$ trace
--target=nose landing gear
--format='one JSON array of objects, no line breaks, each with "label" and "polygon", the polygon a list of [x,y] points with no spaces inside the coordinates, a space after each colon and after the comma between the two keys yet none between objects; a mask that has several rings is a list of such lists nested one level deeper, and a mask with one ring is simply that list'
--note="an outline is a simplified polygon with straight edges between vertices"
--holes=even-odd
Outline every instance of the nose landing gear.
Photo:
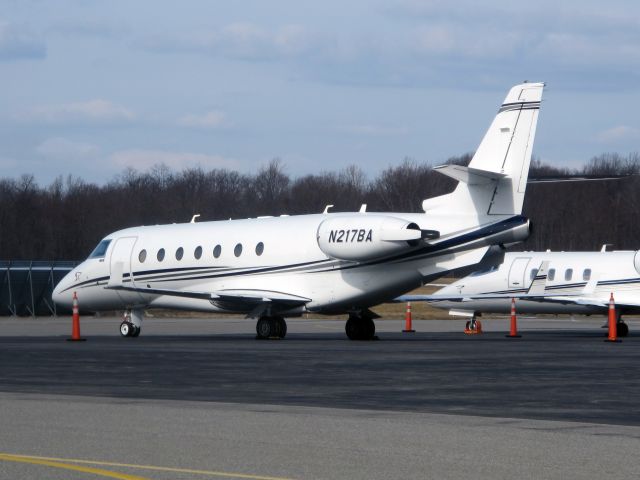
[{"label": "nose landing gear", "polygon": [[142,322],[144,314],[144,310],[136,309],[125,311],[123,317],[123,321],[120,325],[120,332],[121,336],[126,337],[138,337],[141,332]]}]

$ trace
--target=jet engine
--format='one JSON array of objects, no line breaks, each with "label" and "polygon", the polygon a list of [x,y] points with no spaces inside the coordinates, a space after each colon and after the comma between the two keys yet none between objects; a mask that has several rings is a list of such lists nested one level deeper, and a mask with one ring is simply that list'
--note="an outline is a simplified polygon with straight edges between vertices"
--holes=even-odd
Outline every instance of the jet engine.
[{"label": "jet engine", "polygon": [[328,256],[335,259],[357,261],[365,261],[403,252],[421,244],[424,239],[438,238],[439,233],[432,230],[421,230],[417,224],[399,218],[381,215],[362,215],[340,216],[324,220],[319,226],[317,233],[318,247]]}]

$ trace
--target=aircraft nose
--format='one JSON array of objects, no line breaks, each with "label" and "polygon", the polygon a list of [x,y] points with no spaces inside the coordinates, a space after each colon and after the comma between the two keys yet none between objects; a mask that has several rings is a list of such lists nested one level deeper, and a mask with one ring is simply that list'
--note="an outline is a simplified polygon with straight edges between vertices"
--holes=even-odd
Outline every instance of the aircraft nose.
[{"label": "aircraft nose", "polygon": [[70,284],[71,272],[61,279],[55,287],[52,293],[52,299],[57,306],[65,308],[71,308],[72,304],[73,291],[67,288],[71,285]]}]

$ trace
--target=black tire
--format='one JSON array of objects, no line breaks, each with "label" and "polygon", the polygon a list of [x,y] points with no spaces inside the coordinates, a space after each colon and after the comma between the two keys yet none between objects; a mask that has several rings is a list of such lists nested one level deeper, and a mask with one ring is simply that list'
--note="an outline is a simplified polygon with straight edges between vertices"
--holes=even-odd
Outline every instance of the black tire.
[{"label": "black tire", "polygon": [[619,322],[616,324],[617,336],[622,337],[627,337],[629,333],[629,328],[627,324],[623,322]]},{"label": "black tire", "polygon": [[375,324],[373,320],[368,318],[349,317],[345,326],[345,331],[349,340],[373,340],[375,336]]},{"label": "black tire", "polygon": [[362,320],[362,327],[363,332],[362,339],[365,340],[373,340],[375,336],[375,324],[373,320],[368,318]]},{"label": "black tire", "polygon": [[274,333],[274,323],[271,318],[267,317],[261,317],[257,322],[256,327],[256,331],[258,339],[265,339],[271,337]]},{"label": "black tire", "polygon": [[275,319],[278,325],[278,334],[279,338],[283,338],[286,336],[287,330],[287,325],[285,319],[282,317],[276,317]]},{"label": "black tire", "polygon": [[133,331],[131,335],[133,337],[137,337],[140,335],[141,331],[141,327],[140,327],[133,325]]},{"label": "black tire", "polygon": [[122,337],[128,337],[132,335],[133,326],[131,323],[127,322],[122,322],[120,326],[120,333]]},{"label": "black tire", "polygon": [[345,331],[347,336],[350,340],[360,340],[362,335],[361,330],[361,326],[359,321],[352,317],[347,320],[345,327]]}]

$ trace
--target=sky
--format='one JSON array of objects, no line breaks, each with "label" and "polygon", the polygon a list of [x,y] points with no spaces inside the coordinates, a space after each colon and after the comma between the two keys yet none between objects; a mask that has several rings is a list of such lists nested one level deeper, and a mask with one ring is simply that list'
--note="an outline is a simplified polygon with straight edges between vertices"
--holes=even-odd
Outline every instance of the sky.
[{"label": "sky", "polygon": [[130,167],[143,172],[160,162],[177,171],[187,167],[228,168],[251,174],[274,158],[280,158],[287,173],[294,176],[338,170],[356,164],[371,178],[407,157],[436,165],[451,157],[474,151],[510,87],[525,80],[547,82],[534,149],[535,157],[554,166],[575,167],[604,152],[626,153],[639,151],[640,125],[640,2],[628,0],[592,1],[539,0],[535,2],[491,1],[363,0],[310,2],[295,0],[181,1],[0,0],[0,87],[3,92],[0,113],[0,178],[33,174],[41,185],[70,174],[101,185]]}]

